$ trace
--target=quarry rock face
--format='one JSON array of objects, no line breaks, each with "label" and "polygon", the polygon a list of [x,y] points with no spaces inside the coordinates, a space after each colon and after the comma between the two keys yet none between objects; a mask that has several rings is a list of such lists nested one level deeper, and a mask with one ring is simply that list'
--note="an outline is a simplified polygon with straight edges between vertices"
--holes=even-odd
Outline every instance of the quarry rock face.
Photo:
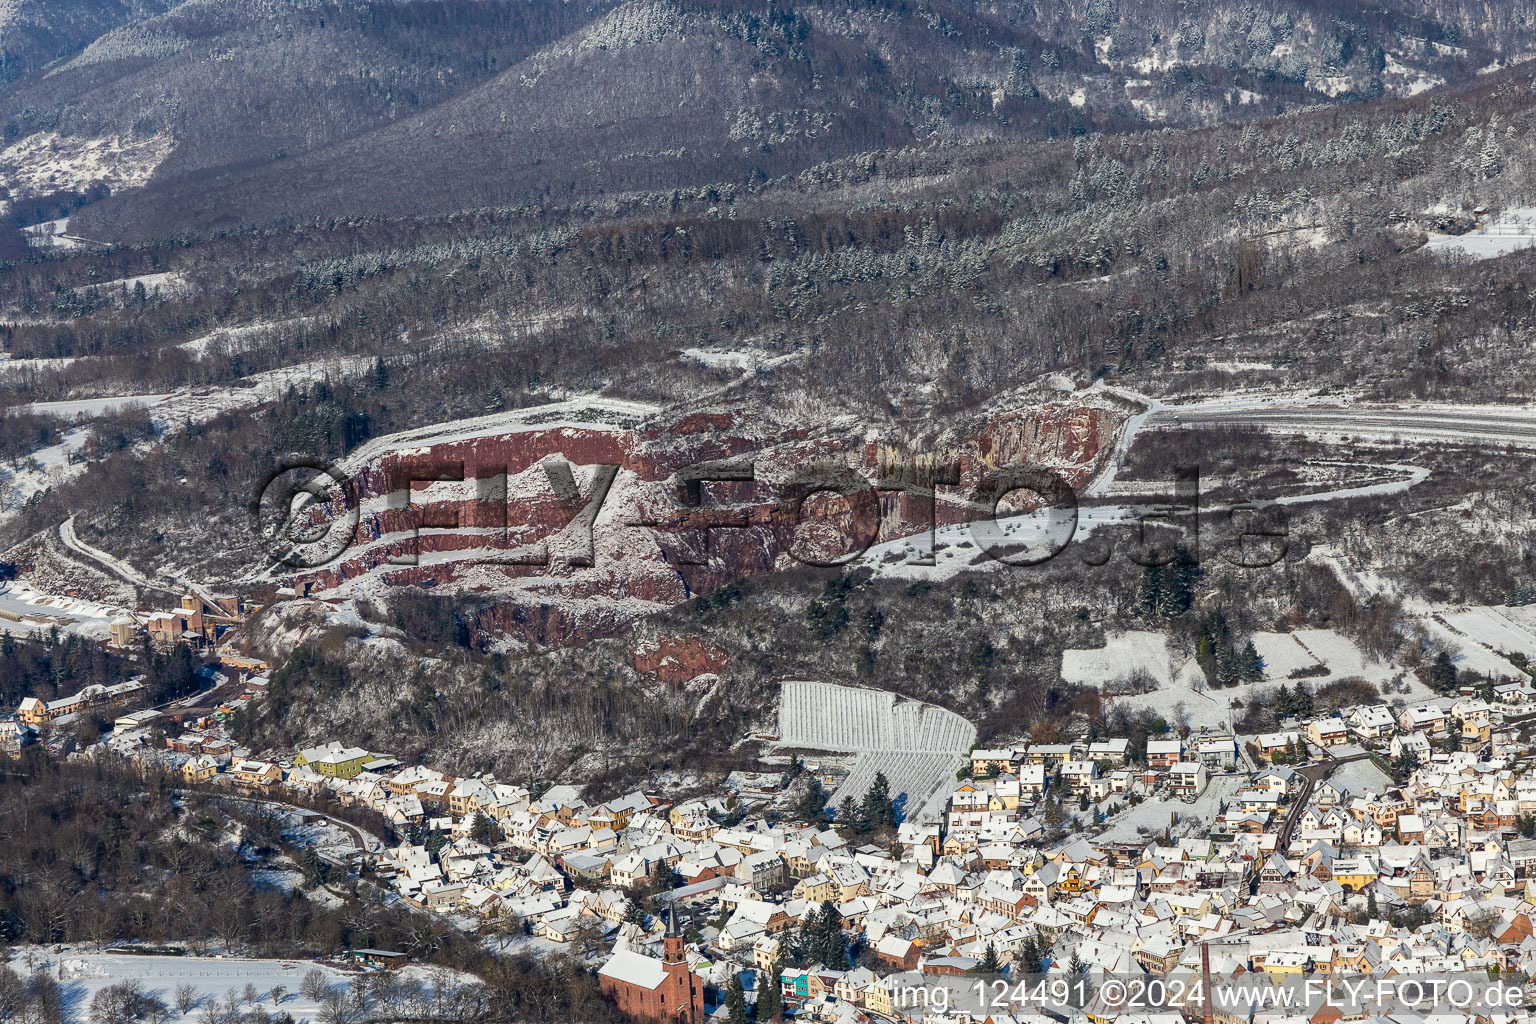
[{"label": "quarry rock face", "polygon": [[707,673],[720,673],[731,660],[726,652],[696,637],[662,635],[642,642],[631,652],[630,661],[636,671],[665,683],[679,685]]},{"label": "quarry rock face", "polygon": [[[1045,466],[1076,490],[1091,478],[1122,419],[1121,410],[1074,395],[1072,399],[1013,409],[962,423],[919,451],[897,440],[874,437],[857,426],[821,430],[771,423],[744,409],[648,416],[637,422],[585,422],[456,424],[370,444],[357,465],[346,467],[355,488],[357,528],[341,556],[291,575],[298,593],[324,597],[378,595],[393,587],[415,586],[497,599],[486,624],[516,643],[561,644],[614,634],[636,619],[744,577],[810,564],[838,564],[871,544],[925,533],[931,527],[991,515],[989,484],[1006,467]],[[640,671],[661,675],[666,655],[653,665]]]}]

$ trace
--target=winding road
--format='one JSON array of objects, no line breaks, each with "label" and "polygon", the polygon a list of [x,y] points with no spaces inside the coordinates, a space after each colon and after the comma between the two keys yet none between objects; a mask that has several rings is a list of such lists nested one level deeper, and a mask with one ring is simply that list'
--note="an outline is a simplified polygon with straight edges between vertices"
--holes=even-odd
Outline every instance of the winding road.
[{"label": "winding road", "polygon": [[267,807],[285,812],[318,815],[325,823],[336,827],[348,835],[355,849],[364,853],[382,853],[386,848],[384,843],[375,835],[345,821],[308,808],[273,800],[242,795],[201,790],[177,789],[176,793],[184,798],[192,796],[204,797],[220,801],[229,801]]},{"label": "winding road", "polygon": [[1363,752],[1342,758],[1333,758],[1299,767],[1297,771],[1305,781],[1302,789],[1293,802],[1277,839],[1276,852],[1283,853],[1289,848],[1296,826],[1317,783],[1327,778],[1342,765],[1371,757],[1368,753]]}]

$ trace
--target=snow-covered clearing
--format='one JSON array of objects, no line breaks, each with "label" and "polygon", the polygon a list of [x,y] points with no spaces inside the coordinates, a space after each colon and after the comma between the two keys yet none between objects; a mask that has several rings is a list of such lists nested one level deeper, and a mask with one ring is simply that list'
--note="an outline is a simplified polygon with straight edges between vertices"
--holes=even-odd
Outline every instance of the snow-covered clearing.
[{"label": "snow-covered clearing", "polygon": [[1440,618],[1447,626],[1494,652],[1521,653],[1532,659],[1536,659],[1536,635],[1529,621],[1521,622],[1520,619],[1530,620],[1533,616],[1531,608],[1511,609],[1488,607],[1471,607],[1443,613]]},{"label": "snow-covered clearing", "polygon": [[8,354],[0,353],[0,376],[13,375],[21,376],[31,372],[62,369],[77,361],[80,357],[69,356],[54,358],[27,358],[11,359]]},{"label": "snow-covered clearing", "polygon": [[[215,1001],[227,1004],[230,993],[242,993],[249,983],[258,991],[258,1004],[271,1013],[286,1012],[297,1020],[319,1020],[321,1005],[299,992],[303,978],[310,970],[321,970],[335,987],[347,986],[357,974],[302,959],[252,959],[186,956],[157,956],[87,952],[66,947],[61,954],[43,953],[36,961],[39,970],[47,970],[57,979],[62,959],[64,996],[76,1009],[76,1019],[84,1019],[95,993],[121,981],[139,980],[146,991],[170,1005],[174,1002],[178,985],[189,984],[195,989],[199,1005],[183,1017],[172,1005],[169,1021],[193,1021],[201,1019],[207,1007]],[[397,976],[430,984],[439,976],[461,983],[473,979],[430,968],[407,966]],[[272,989],[280,986],[285,990],[281,1001],[272,1000]],[[9,966],[25,974],[25,965],[17,959]]]},{"label": "snow-covered clearing", "polygon": [[1106,707],[1122,706],[1130,710],[1150,710],[1171,723],[1180,718],[1179,705],[1183,705],[1183,717],[1195,726],[1225,724],[1230,716],[1227,699],[1208,692],[1204,673],[1192,657],[1177,657],[1169,648],[1167,633],[1147,631],[1129,631],[1106,636],[1106,647],[1097,649],[1067,649],[1063,651],[1061,674],[1065,680],[1082,685],[1102,688],[1123,682],[1133,676],[1143,675],[1157,682],[1156,689],[1140,693],[1111,693],[1104,698]]},{"label": "snow-covered clearing", "polygon": [[94,291],[103,298],[120,299],[131,299],[137,287],[142,285],[148,298],[165,300],[185,297],[193,293],[193,286],[183,273],[170,271],[117,279],[76,288],[75,292]]},{"label": "snow-covered clearing", "polygon": [[1263,661],[1265,681],[1288,680],[1291,672],[1310,668],[1319,663],[1292,633],[1255,633],[1252,638],[1255,649]]},{"label": "snow-covered clearing", "polygon": [[1448,235],[1432,234],[1425,250],[1448,255],[1457,254],[1476,260],[1490,259],[1536,245],[1536,208],[1527,207],[1509,210],[1495,220],[1462,235]]},{"label": "snow-covered clearing", "polygon": [[18,406],[17,410],[56,416],[67,419],[89,419],[132,408],[149,408],[158,428],[208,420],[221,413],[275,399],[291,387],[305,387],[318,381],[356,376],[364,372],[373,364],[362,357],[338,357],[283,367],[242,378],[238,386],[181,389],[176,392],[113,396],[34,403]]},{"label": "snow-covered clearing", "polygon": [[680,353],[684,356],[714,368],[736,369],[743,372],[755,369],[772,359],[768,353],[752,349],[730,350],[709,350],[697,348],[686,348]]},{"label": "snow-covered clearing", "polygon": [[29,403],[16,407],[18,411],[52,416],[68,420],[95,418],[132,409],[156,406],[172,396],[168,393]]},{"label": "snow-covered clearing", "polygon": [[[1343,786],[1356,795],[1369,791],[1379,794],[1392,787],[1393,782],[1371,759],[1366,758],[1348,763],[1335,770],[1329,777],[1330,781]],[[1336,748],[1334,752],[1335,756],[1340,756],[1341,751]]]},{"label": "snow-covered clearing", "polygon": [[[1523,679],[1525,674],[1485,643],[1447,621],[1447,615],[1466,610],[1434,604],[1413,594],[1409,594],[1374,570],[1354,565],[1332,545],[1321,545],[1313,549],[1312,556],[1330,567],[1341,582],[1357,599],[1366,599],[1374,595],[1383,594],[1398,598],[1406,615],[1422,628],[1432,642],[1449,652],[1458,669],[1469,670],[1494,678]],[[1497,613],[1514,627],[1520,622],[1535,626],[1524,609],[1500,609]],[[1461,620],[1479,628],[1487,628],[1491,618],[1474,616]],[[1411,690],[1427,692],[1413,674],[1404,677]],[[1489,629],[1487,636],[1501,636],[1502,632]]]},{"label": "snow-covered clearing", "polygon": [[[1122,706],[1132,711],[1149,710],[1171,724],[1188,724],[1192,726],[1229,726],[1233,713],[1229,705],[1231,697],[1210,691],[1203,672],[1191,658],[1179,666],[1171,683],[1148,692],[1107,696],[1104,701],[1106,709]],[[1234,697],[1245,691],[1226,691]]]},{"label": "snow-covered clearing", "polygon": [[1272,363],[1244,361],[1208,361],[1205,365],[1206,369],[1224,372],[1241,373],[1251,372],[1276,371],[1276,367]]},{"label": "snow-covered clearing", "polygon": [[71,457],[83,449],[88,430],[82,427],[65,432],[59,443],[40,449],[24,459],[12,464],[0,464],[0,521],[7,517],[37,494],[66,481],[84,470],[85,462],[71,462]]},{"label": "snow-covered clearing", "polygon": [[28,227],[23,232],[29,245],[36,248],[60,248],[65,249],[76,248],[85,243],[67,233],[69,218],[64,217]]},{"label": "snow-covered clearing", "polygon": [[1138,675],[1147,676],[1163,687],[1171,685],[1174,679],[1166,633],[1146,631],[1129,631],[1124,633],[1108,635],[1104,649],[1068,649],[1063,652],[1061,677],[1068,682],[1092,686],[1101,686],[1126,680]]},{"label": "snow-covered clearing", "polygon": [[1310,629],[1296,631],[1292,635],[1311,656],[1330,670],[1330,675],[1322,678],[1324,682],[1349,677],[1360,677],[1374,683],[1381,683],[1399,674],[1388,664],[1366,656],[1353,641],[1333,630]]},{"label": "snow-covered clearing", "polygon": [[[1226,690],[1210,690],[1203,671],[1191,656],[1180,656],[1171,650],[1165,632],[1135,631],[1108,635],[1105,648],[1063,650],[1061,674],[1064,680],[1086,686],[1111,688],[1105,699],[1106,706],[1123,706],[1131,710],[1150,710],[1174,725],[1182,703],[1184,716],[1192,726],[1230,725],[1232,699],[1247,701],[1254,696],[1268,694],[1282,685],[1294,685],[1289,672],[1321,665],[1329,669],[1328,674],[1303,679],[1313,688],[1349,677],[1360,677],[1379,686],[1403,674],[1392,665],[1367,657],[1352,641],[1333,630],[1312,629],[1283,633],[1258,633],[1253,636],[1254,645],[1265,665],[1265,681]],[[1139,674],[1157,681],[1158,688],[1144,693],[1113,693],[1114,685]],[[1426,697],[1431,692],[1413,680],[1410,692]]]},{"label": "snow-covered clearing", "polygon": [[1209,830],[1210,823],[1217,816],[1223,803],[1247,781],[1244,775],[1214,775],[1205,789],[1192,803],[1173,797],[1148,799],[1116,816],[1110,826],[1098,839],[1108,842],[1136,842],[1144,838],[1143,831],[1154,835],[1171,826],[1174,837]]},{"label": "snow-covered clearing", "polygon": [[1494,609],[1467,609],[1456,611],[1434,608],[1418,617],[1418,621],[1435,640],[1452,653],[1452,660],[1459,670],[1470,670],[1489,678],[1524,679],[1526,674],[1498,652],[1521,650],[1530,640],[1518,641],[1523,646],[1507,647],[1502,645],[1518,638],[1520,629],[1506,618],[1501,624]]},{"label": "snow-covered clearing", "polygon": [[280,338],[289,330],[301,327],[315,318],[309,317],[298,317],[270,323],[258,323],[217,329],[209,333],[179,344],[179,348],[188,351],[201,358],[211,351],[231,355],[258,349],[268,342]]},{"label": "snow-covered clearing", "polygon": [[114,136],[93,139],[43,132],[28,136],[0,151],[0,175],[15,196],[22,197],[68,190],[81,191],[96,183],[105,184],[114,192],[143,186],[174,148],[174,140],[166,134],[136,141]]}]

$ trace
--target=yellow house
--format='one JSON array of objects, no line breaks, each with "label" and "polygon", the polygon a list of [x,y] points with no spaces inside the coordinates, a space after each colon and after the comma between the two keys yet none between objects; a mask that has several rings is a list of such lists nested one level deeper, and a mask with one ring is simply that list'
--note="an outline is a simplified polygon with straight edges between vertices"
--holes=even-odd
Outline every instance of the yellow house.
[{"label": "yellow house", "polygon": [[1308,962],[1308,954],[1304,952],[1280,950],[1271,952],[1265,959],[1263,970],[1266,975],[1281,977],[1299,977],[1304,973]]},{"label": "yellow house", "polygon": [[954,832],[945,838],[942,848],[943,856],[961,856],[975,850],[978,845],[977,834],[970,832]]},{"label": "yellow house", "polygon": [[840,887],[833,878],[825,874],[815,874],[798,882],[792,891],[792,897],[818,904],[835,899],[840,895]]},{"label": "yellow house", "polygon": [[373,754],[361,748],[347,747],[335,741],[322,746],[298,751],[294,760],[295,766],[308,768],[323,776],[347,779],[356,777],[362,770],[364,765],[375,758]]},{"label": "yellow house", "polygon": [[189,783],[199,783],[206,782],[214,778],[218,773],[218,764],[213,758],[207,755],[199,755],[191,758],[183,764],[181,771],[183,778]]},{"label": "yellow house", "polygon": [[894,1004],[890,986],[900,983],[893,978],[879,978],[863,991],[863,1001],[864,1007],[873,1013],[889,1018],[894,1016]]},{"label": "yellow house", "polygon": [[1336,859],[1332,867],[1333,877],[1340,885],[1353,892],[1358,892],[1376,880],[1378,876],[1374,863],[1367,858],[1355,858],[1353,859]]},{"label": "yellow house", "polygon": [[1306,738],[1317,746],[1326,747],[1348,743],[1348,733],[1346,724],[1336,716],[1316,719],[1306,726]]},{"label": "yellow house", "polygon": [[231,765],[228,775],[229,779],[238,785],[249,787],[264,787],[276,785],[282,781],[282,772],[274,763],[244,760]]},{"label": "yellow house", "polygon": [[1372,973],[1372,962],[1366,954],[1366,947],[1363,943],[1335,947],[1329,966],[1329,973],[1337,974],[1350,973]]}]

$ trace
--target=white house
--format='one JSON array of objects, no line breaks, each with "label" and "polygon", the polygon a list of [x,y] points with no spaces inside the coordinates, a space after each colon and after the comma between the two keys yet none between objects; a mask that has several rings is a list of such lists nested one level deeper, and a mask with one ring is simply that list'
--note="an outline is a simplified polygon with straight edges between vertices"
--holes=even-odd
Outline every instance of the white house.
[{"label": "white house", "polygon": [[1379,739],[1390,734],[1394,729],[1394,721],[1390,709],[1384,705],[1363,705],[1352,710],[1346,719],[1349,730],[1357,739],[1364,740]]},{"label": "white house", "polygon": [[1168,776],[1170,788],[1177,794],[1187,797],[1196,795],[1203,791],[1207,782],[1206,767],[1202,762],[1178,762],[1170,767]]}]

